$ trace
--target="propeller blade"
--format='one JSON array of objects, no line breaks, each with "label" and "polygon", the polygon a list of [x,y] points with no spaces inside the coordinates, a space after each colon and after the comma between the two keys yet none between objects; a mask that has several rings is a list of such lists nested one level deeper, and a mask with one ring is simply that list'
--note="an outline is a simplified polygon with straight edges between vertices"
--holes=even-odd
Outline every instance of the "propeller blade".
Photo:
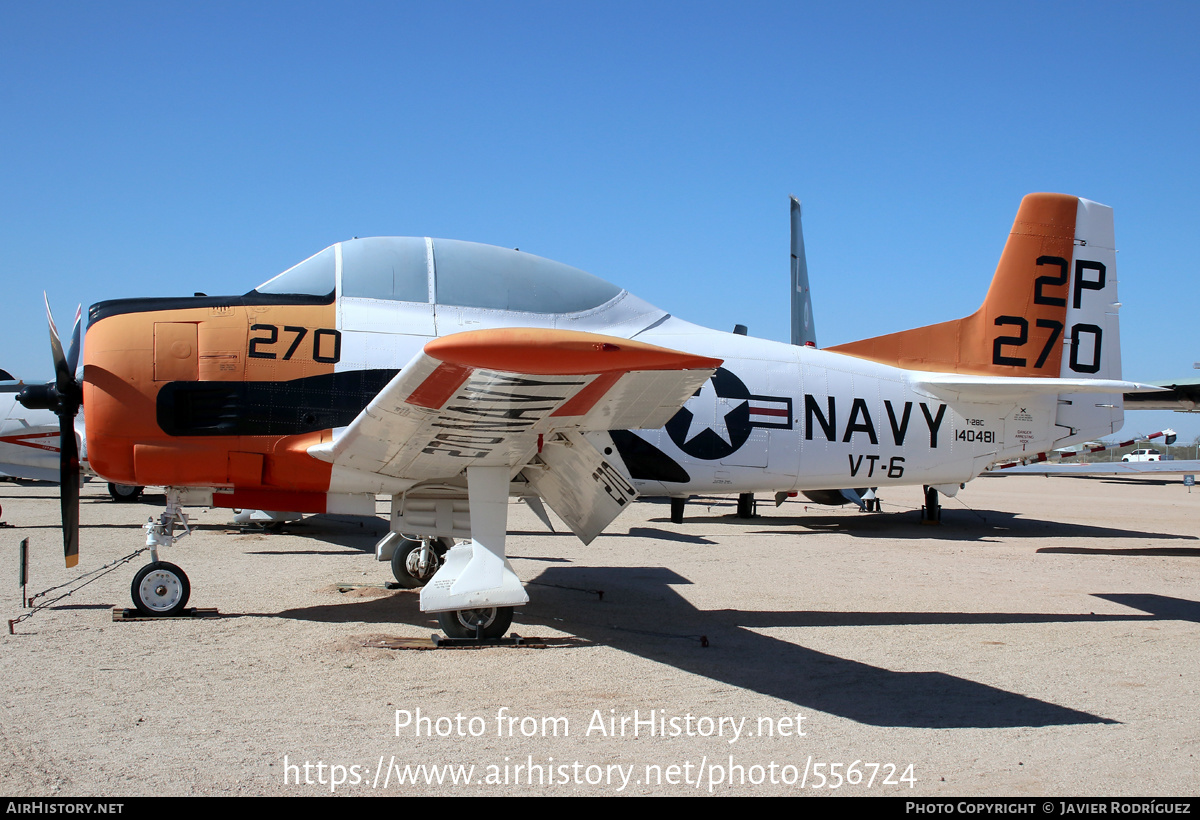
[{"label": "propeller blade", "polygon": [[79,519],[80,467],[78,449],[72,416],[62,414],[60,418],[60,505],[62,522],[65,564],[68,569],[77,565],[79,549]]},{"label": "propeller blade", "polygon": [[52,356],[55,369],[55,383],[60,394],[65,394],[68,389],[68,382],[74,383],[74,375],[68,367],[67,360],[48,301],[48,296],[44,292],[44,297],[48,319],[51,342]]},{"label": "propeller blade", "polygon": [[71,343],[67,351],[67,366],[74,379],[77,369],[80,350],[82,315],[82,307],[80,303],[77,309],[72,331]]},{"label": "propeller blade", "polygon": [[[79,486],[81,477],[78,447],[75,435],[74,421],[82,402],[82,389],[74,377],[79,348],[81,319],[81,305],[77,310],[69,356],[64,352],[48,301],[48,295],[44,293],[55,371],[54,387],[45,387],[37,396],[55,411],[59,418],[60,440],[60,505],[66,566],[70,568],[77,565],[79,548]],[[22,396],[31,392],[27,389]]]}]

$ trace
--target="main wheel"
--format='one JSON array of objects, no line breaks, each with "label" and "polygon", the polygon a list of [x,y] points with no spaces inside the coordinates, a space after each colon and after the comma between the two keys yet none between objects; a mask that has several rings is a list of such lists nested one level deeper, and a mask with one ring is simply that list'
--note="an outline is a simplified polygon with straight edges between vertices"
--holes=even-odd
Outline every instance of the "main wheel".
[{"label": "main wheel", "polygon": [[441,567],[443,558],[449,547],[445,541],[441,539],[435,541],[433,545],[435,557],[422,572],[420,564],[422,541],[403,537],[393,552],[391,563],[393,575],[402,588],[413,589],[423,587]]},{"label": "main wheel", "polygon": [[131,595],[135,606],[142,614],[152,616],[169,616],[178,614],[184,610],[190,595],[190,584],[186,575],[179,567],[167,562],[153,562],[141,568],[134,577],[131,587]]},{"label": "main wheel", "polygon": [[932,487],[925,486],[925,505],[923,508],[923,516],[922,520],[927,523],[939,523],[941,516],[941,507],[938,495],[938,491]]},{"label": "main wheel", "polygon": [[142,494],[144,487],[140,486],[108,483],[107,488],[112,500],[119,503],[132,503],[137,501]]},{"label": "main wheel", "polygon": [[440,627],[449,638],[474,639],[476,635],[476,624],[482,624],[484,639],[502,638],[511,624],[514,607],[493,607],[451,611],[437,612]]}]

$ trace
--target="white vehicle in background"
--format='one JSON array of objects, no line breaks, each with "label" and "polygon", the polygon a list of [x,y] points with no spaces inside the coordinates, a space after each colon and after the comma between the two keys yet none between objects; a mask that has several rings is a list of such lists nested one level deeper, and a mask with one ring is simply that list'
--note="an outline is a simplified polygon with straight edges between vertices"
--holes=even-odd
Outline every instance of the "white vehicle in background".
[{"label": "white vehicle in background", "polygon": [[1163,460],[1162,454],[1158,451],[1153,449],[1138,449],[1122,457],[1122,462],[1154,462]]}]

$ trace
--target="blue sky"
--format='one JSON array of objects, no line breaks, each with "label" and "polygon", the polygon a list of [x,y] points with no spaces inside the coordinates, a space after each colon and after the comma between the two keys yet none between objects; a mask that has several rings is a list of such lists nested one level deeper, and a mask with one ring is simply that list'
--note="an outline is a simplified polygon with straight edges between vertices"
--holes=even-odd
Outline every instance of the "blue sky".
[{"label": "blue sky", "polygon": [[[0,50],[0,270],[4,279],[0,366],[28,379],[49,378],[50,362],[41,301],[43,288],[63,325],[77,304],[130,296],[241,293],[336,240],[369,235],[432,235],[519,247],[593,272],[688,320],[723,329],[744,322],[755,336],[787,339],[788,193],[801,198],[820,343],[829,345],[966,315],[981,302],[1020,199],[1028,191],[1059,190],[1115,207],[1125,377],[1143,380],[1196,376],[1194,240],[1197,217],[1200,6],[1193,3],[474,3],[121,3],[3,2],[0,8],[6,46]],[[1200,417],[1139,412],[1128,416],[1127,433],[1173,426],[1188,440],[1200,433]]]}]

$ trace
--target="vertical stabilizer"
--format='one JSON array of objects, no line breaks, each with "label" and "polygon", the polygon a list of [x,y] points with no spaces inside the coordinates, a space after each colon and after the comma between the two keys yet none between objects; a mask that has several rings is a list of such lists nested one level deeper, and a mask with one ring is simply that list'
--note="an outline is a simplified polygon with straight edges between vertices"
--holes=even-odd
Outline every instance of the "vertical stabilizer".
[{"label": "vertical stabilizer", "polygon": [[[973,315],[960,319],[828,348],[832,351],[913,370],[977,375],[1077,379],[1121,379],[1121,366],[1117,313],[1118,307],[1112,208],[1088,200],[1060,194],[1038,193],[1024,197],[984,302]],[[1118,431],[1124,419],[1121,395],[1059,394],[1052,440],[1059,446]]]},{"label": "vertical stabilizer", "polygon": [[811,295],[809,283],[801,221],[801,203],[793,196],[790,197],[791,209],[791,343],[797,345],[816,344]]},{"label": "vertical stabilizer", "polygon": [[[913,370],[981,375],[1089,378],[1120,378],[1119,342],[1116,325],[1116,287],[1111,208],[1071,196],[1041,193],[1024,197],[986,297],[979,310],[965,318],[833,347],[827,349]],[[924,286],[916,279],[913,287]]]}]

